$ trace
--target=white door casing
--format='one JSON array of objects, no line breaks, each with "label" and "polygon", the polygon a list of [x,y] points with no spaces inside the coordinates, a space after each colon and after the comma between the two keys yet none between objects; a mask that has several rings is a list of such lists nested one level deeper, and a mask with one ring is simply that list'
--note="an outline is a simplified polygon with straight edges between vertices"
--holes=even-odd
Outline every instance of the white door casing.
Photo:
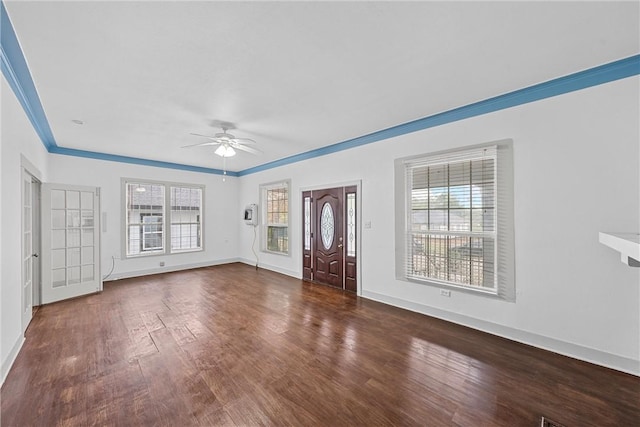
[{"label": "white door casing", "polygon": [[100,269],[100,205],[99,188],[49,183],[42,185],[42,303],[46,304],[103,290]]},{"label": "white door casing", "polygon": [[32,194],[33,188],[32,181],[32,177],[23,167],[22,171],[21,200],[22,211],[21,230],[22,235],[21,254],[22,265],[21,296],[21,320],[22,332],[25,332],[32,318],[33,274],[33,258],[34,254],[33,241],[33,204]]}]

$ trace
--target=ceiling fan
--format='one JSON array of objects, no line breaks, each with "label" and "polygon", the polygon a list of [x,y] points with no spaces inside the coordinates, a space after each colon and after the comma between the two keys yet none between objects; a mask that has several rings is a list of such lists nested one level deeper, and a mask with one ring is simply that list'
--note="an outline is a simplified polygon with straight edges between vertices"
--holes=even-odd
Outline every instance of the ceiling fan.
[{"label": "ceiling fan", "polygon": [[224,158],[233,156],[236,154],[236,150],[244,151],[256,155],[262,154],[261,151],[248,145],[257,143],[253,140],[248,138],[238,138],[227,132],[228,128],[222,126],[222,132],[212,136],[193,133],[191,135],[202,137],[209,139],[210,141],[183,146],[182,148],[187,148],[201,146],[219,146],[215,151],[216,154]]}]

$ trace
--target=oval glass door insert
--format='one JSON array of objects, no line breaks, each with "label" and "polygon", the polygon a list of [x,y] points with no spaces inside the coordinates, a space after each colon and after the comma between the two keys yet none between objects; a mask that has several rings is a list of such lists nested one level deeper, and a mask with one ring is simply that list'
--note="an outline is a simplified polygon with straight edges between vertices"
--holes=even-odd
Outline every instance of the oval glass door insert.
[{"label": "oval glass door insert", "polygon": [[330,204],[328,202],[323,205],[321,213],[320,224],[321,238],[325,251],[331,248],[334,238],[334,216],[333,211]]}]

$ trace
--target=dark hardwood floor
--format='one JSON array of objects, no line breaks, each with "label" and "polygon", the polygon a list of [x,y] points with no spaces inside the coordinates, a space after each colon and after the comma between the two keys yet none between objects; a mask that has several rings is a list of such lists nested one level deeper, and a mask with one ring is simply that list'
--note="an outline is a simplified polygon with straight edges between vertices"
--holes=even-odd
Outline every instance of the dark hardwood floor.
[{"label": "dark hardwood floor", "polygon": [[162,425],[166,426],[217,425],[373,426],[378,425],[467,426],[539,426],[542,415],[567,426],[640,426],[640,378],[547,352],[459,326],[364,299],[327,287],[316,285],[241,264],[227,265],[106,283],[103,293],[41,307],[28,329],[26,341],[1,391],[1,426]]}]

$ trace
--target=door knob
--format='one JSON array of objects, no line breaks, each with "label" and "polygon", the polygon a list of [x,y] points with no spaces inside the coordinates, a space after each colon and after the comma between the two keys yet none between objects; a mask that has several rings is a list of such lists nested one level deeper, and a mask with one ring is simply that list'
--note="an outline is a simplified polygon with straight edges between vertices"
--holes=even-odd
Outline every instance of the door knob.
[{"label": "door knob", "polygon": [[37,258],[40,256],[36,253],[32,254],[33,257]]},{"label": "door knob", "polygon": [[338,244],[337,248],[338,247],[340,249],[344,248],[343,247],[343,244]]}]

